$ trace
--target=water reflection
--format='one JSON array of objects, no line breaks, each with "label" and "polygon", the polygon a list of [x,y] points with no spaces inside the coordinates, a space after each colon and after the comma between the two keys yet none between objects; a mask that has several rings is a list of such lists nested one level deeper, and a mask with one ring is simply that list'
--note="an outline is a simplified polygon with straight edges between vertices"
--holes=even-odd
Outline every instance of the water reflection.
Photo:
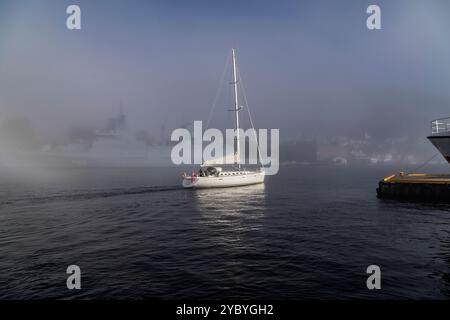
[{"label": "water reflection", "polygon": [[219,188],[201,189],[195,190],[195,195],[194,197],[200,211],[204,213],[213,212],[221,214],[238,214],[243,212],[243,211],[261,208],[265,198],[265,184],[258,184],[244,187],[226,188]]},{"label": "water reflection", "polygon": [[[260,281],[263,277],[273,273],[285,265],[292,265],[292,261],[295,257],[290,236],[283,236],[273,220],[273,215],[268,212],[268,188],[263,184],[245,187],[195,190],[194,198],[200,219],[198,221],[205,235],[204,242],[213,245],[215,258],[210,260],[210,268],[221,270],[220,277],[224,277],[225,271],[236,286]],[[256,265],[255,261],[260,261]]]},{"label": "water reflection", "polygon": [[446,203],[416,201],[400,200],[382,199],[378,199],[377,203],[377,207],[381,210],[387,210],[394,209],[398,210],[398,209],[422,211],[434,213],[432,212],[436,211],[450,211],[450,204]]},{"label": "water reflection", "polygon": [[195,190],[194,200],[197,208],[202,217],[202,222],[206,224],[221,224],[223,227],[228,226],[234,229],[242,229],[244,224],[249,228],[255,229],[260,227],[260,220],[264,217],[266,193],[264,184],[259,184],[245,187],[203,189]]}]

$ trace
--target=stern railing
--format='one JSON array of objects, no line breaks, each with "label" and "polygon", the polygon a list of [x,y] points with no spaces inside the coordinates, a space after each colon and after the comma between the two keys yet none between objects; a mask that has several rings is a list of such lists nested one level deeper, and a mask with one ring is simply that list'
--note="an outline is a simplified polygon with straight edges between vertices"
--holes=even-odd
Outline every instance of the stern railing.
[{"label": "stern railing", "polygon": [[431,133],[432,135],[436,135],[444,133],[450,132],[450,117],[446,118],[442,118],[431,121]]}]

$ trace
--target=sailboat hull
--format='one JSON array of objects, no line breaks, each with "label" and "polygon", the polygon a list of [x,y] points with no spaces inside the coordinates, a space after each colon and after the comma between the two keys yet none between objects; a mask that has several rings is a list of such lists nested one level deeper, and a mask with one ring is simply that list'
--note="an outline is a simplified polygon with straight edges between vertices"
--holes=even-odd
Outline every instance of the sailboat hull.
[{"label": "sailboat hull", "polygon": [[188,177],[183,179],[182,186],[185,188],[193,188],[197,189],[204,188],[215,188],[232,187],[252,185],[257,184],[264,183],[265,176],[263,172],[251,172],[251,173],[231,175],[227,176],[218,176],[196,177]]}]

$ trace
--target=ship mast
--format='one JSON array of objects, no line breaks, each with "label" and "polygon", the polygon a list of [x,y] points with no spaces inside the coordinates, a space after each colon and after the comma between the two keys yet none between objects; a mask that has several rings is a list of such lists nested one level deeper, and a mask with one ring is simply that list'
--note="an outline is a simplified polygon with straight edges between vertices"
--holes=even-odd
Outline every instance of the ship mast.
[{"label": "ship mast", "polygon": [[235,148],[235,164],[237,164],[239,169],[241,168],[240,163],[240,146],[239,123],[239,113],[240,109],[238,99],[238,88],[237,84],[238,82],[237,78],[236,65],[236,59],[235,50],[233,47],[232,52],[233,82],[232,82],[234,90],[234,102],[235,122],[236,137]]}]

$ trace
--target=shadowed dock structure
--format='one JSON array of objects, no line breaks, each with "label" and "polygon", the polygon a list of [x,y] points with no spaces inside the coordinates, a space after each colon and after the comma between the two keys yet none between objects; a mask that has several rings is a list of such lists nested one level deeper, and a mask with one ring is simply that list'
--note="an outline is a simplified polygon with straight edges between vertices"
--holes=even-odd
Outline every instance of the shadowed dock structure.
[{"label": "shadowed dock structure", "polygon": [[378,198],[405,200],[446,203],[450,203],[450,174],[414,174],[400,173],[400,174],[387,177],[380,181],[377,190],[377,194]]}]

